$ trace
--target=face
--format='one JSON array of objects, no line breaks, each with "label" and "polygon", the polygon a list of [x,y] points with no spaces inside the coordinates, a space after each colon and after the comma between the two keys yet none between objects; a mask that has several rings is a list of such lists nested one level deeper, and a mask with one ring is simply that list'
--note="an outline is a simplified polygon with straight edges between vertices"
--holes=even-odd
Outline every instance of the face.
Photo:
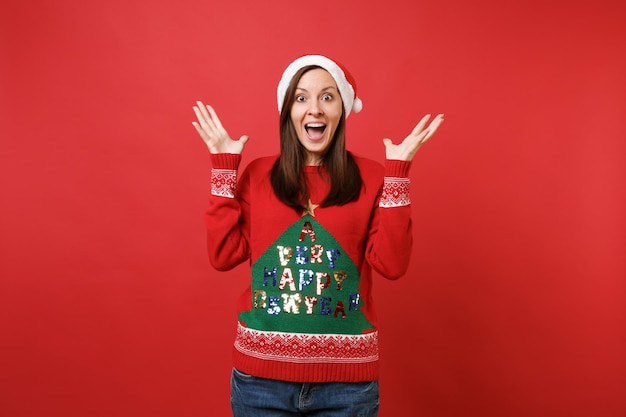
[{"label": "face", "polygon": [[291,109],[291,120],[298,136],[299,141],[306,150],[307,156],[306,165],[319,165],[324,155],[332,142],[336,130],[341,118],[343,110],[343,104],[336,83],[331,75],[325,69],[314,69],[307,72],[300,78],[295,92],[296,96]]}]

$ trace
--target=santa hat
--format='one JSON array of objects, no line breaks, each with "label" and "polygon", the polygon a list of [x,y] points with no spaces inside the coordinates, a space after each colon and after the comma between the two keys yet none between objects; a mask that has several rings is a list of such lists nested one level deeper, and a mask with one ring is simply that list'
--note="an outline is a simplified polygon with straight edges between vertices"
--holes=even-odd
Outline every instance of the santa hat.
[{"label": "santa hat", "polygon": [[356,82],[350,73],[344,68],[334,61],[324,56],[318,55],[307,55],[296,59],[285,70],[278,85],[277,92],[278,109],[281,113],[286,91],[293,77],[297,71],[304,67],[312,65],[318,66],[328,71],[335,81],[338,87],[343,102],[346,119],[351,111],[357,113],[361,111],[362,107],[362,102],[356,95]]}]

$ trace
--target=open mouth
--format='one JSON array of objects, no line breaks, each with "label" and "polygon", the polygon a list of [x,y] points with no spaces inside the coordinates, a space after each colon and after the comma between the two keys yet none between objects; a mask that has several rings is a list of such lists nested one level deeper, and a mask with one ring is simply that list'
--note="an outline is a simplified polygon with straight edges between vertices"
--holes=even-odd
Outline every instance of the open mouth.
[{"label": "open mouth", "polygon": [[326,124],[320,123],[307,123],[309,124],[305,124],[305,130],[309,139],[315,140],[319,140],[323,135],[325,131],[326,127]]}]

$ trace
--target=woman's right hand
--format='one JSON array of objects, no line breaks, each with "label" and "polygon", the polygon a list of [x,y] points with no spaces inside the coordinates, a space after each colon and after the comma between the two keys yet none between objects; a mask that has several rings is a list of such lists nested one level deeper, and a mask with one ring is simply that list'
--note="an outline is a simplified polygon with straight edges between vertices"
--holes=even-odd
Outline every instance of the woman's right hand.
[{"label": "woman's right hand", "polygon": [[247,135],[241,136],[239,140],[232,140],[222,125],[214,109],[209,105],[204,105],[201,101],[197,101],[197,105],[193,107],[195,113],[198,121],[191,122],[212,154],[226,153],[241,154],[245,145],[249,138]]}]

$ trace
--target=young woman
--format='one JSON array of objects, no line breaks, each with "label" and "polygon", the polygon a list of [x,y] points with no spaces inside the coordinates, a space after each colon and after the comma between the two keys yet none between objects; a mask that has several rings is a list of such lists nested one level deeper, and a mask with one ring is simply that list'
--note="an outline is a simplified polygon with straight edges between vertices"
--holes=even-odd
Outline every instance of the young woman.
[{"label": "young woman", "polygon": [[199,102],[193,109],[198,121],[192,123],[211,153],[211,192],[206,218],[210,262],[218,270],[228,270],[244,262],[250,262],[249,284],[238,301],[238,321],[233,353],[233,370],[231,382],[231,403],[235,417],[296,416],[377,416],[379,406],[377,321],[371,291],[372,268],[387,279],[397,279],[406,272],[412,248],[411,214],[408,176],[412,158],[443,122],[443,115],[438,115],[428,124],[431,115],[426,115],[400,144],[384,139],[386,158],[384,166],[346,151],[346,119],[350,113],[360,111],[362,106],[353,77],[340,65],[324,56],[308,55],[297,59],[287,67],[278,85],[277,96],[280,115],[280,155],[255,159],[239,174],[241,155],[248,138],[231,139],[212,107]]}]

